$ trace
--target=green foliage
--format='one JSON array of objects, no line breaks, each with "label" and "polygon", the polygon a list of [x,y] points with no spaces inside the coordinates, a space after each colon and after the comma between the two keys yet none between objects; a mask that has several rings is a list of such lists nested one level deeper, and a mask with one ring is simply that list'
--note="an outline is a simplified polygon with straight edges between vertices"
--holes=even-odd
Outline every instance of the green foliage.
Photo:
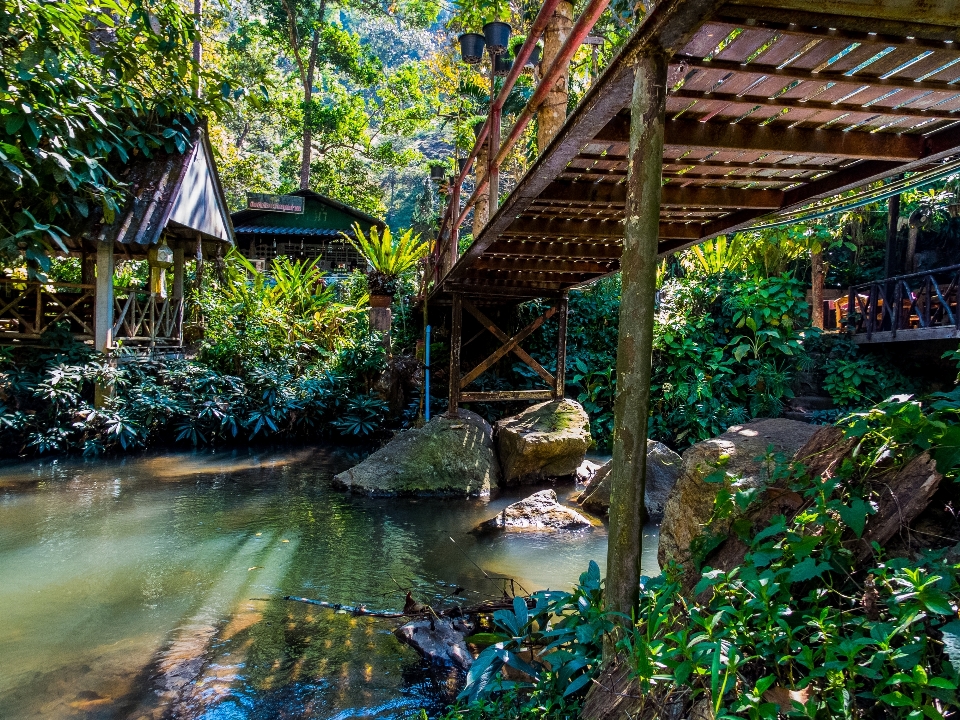
[{"label": "green foliage", "polygon": [[[957,704],[960,658],[954,643],[960,599],[960,563],[955,551],[928,549],[906,558],[887,558],[877,545],[866,563],[858,563],[852,551],[870,523],[885,474],[895,471],[921,450],[932,450],[940,471],[953,475],[960,461],[955,435],[960,396],[937,394],[924,403],[913,401],[886,402],[841,423],[856,441],[854,453],[831,478],[810,477],[802,466],[782,466],[772,475],[804,498],[804,508],[792,521],[780,516],[754,534],[734,523],[750,550],[741,566],[728,572],[704,568],[703,578],[694,592],[700,600],[692,603],[681,594],[675,566],[667,569],[665,576],[644,584],[636,631],[620,645],[633,658],[642,691],[653,695],[653,702],[690,702],[706,697],[717,717],[776,718],[779,712],[792,717],[864,717],[943,718]],[[713,521],[730,515],[735,503],[726,489],[717,495]],[[803,702],[790,704],[787,690]]]},{"label": "green foliage", "polygon": [[[63,239],[97,216],[110,223],[127,201],[126,188],[118,179],[121,168],[135,156],[184,152],[199,118],[222,113],[235,92],[225,76],[196,67],[190,55],[197,32],[193,19],[175,0],[5,0],[0,8],[0,194],[13,201],[0,204],[0,257],[26,257],[30,272],[42,274],[49,266],[46,255],[51,249],[65,250]],[[205,89],[198,98],[192,92],[197,82]]]},{"label": "green foliage", "polygon": [[691,276],[665,281],[655,327],[654,354],[654,392],[650,425],[654,436],[676,444],[685,444],[716,436],[732,424],[758,416],[779,416],[786,398],[792,397],[792,380],[802,358],[807,314],[803,284],[787,276],[749,280],[727,272],[706,277]]},{"label": "green foliage", "polygon": [[[573,592],[543,591],[532,594],[529,605],[524,598],[514,597],[512,609],[497,610],[493,616],[494,631],[471,636],[468,641],[487,645],[471,667],[459,699],[463,703],[448,714],[448,718],[482,719],[504,717],[504,707],[509,708],[510,717],[529,718],[578,718],[580,702],[600,664],[603,636],[614,626],[602,609],[602,584],[599,567],[592,561]],[[504,667],[522,673],[529,679],[522,681],[505,679]]]},{"label": "green foliage", "polygon": [[376,226],[370,228],[369,235],[365,235],[359,224],[353,224],[354,236],[342,235],[368,262],[371,268],[368,274],[368,282],[372,295],[395,295],[398,281],[415,268],[419,262],[429,251],[429,244],[420,241],[420,235],[413,235],[413,229],[408,229],[395,237],[389,227],[385,227],[381,233]]}]

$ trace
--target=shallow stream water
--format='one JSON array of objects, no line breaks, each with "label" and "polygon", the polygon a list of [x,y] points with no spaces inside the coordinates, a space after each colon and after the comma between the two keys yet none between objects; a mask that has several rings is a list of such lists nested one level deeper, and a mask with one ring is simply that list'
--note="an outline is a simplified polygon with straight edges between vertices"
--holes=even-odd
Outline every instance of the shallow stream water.
[{"label": "shallow stream water", "polygon": [[[115,460],[60,460],[0,466],[0,716],[3,720],[164,718],[218,720],[301,718],[407,718],[422,707],[434,715],[455,690],[456,677],[430,669],[391,635],[397,621],[353,616],[282,599],[286,594],[386,609],[401,608],[406,586],[423,602],[440,603],[459,586],[467,603],[500,595],[499,575],[513,578],[525,589],[567,589],[594,558],[603,567],[607,540],[605,527],[581,533],[476,537],[469,530],[533,489],[507,493],[493,500],[373,499],[344,494],[328,487],[332,475],[358,461],[355,456],[320,447],[275,450],[156,454]],[[645,572],[656,572],[656,527],[645,533]],[[562,498],[574,490],[557,488]]]}]

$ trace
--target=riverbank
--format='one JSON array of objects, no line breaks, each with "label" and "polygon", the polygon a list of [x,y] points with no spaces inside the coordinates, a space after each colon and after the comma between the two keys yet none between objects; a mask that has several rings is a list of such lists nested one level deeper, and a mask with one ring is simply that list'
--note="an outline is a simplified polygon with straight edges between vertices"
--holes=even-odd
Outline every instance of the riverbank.
[{"label": "riverbank", "polygon": [[403,717],[420,706],[437,713],[449,698],[446,678],[427,671],[415,653],[393,639],[394,623],[344,615],[281,600],[287,594],[379,608],[402,608],[404,594],[397,586],[412,587],[418,598],[439,599],[462,587],[459,597],[480,599],[499,592],[483,574],[512,576],[530,590],[571,585],[591,560],[606,556],[606,530],[577,534],[476,537],[469,530],[532,489],[501,495],[492,500],[372,499],[330,490],[329,478],[358,458],[327,446],[299,446],[271,450],[141,454],[109,460],[60,459],[0,466],[0,604],[8,610],[0,634],[0,717],[89,719],[150,716],[176,705],[180,717]]}]

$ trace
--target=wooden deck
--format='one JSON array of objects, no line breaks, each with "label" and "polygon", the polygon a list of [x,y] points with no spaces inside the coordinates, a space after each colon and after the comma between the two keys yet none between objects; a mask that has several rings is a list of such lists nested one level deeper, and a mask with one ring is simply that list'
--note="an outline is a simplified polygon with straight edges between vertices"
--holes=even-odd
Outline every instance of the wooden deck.
[{"label": "wooden deck", "polygon": [[[619,269],[624,231],[631,102],[637,58],[656,46],[669,55],[658,252],[663,256],[721,234],[733,232],[833,196],[906,173],[929,172],[960,159],[960,2],[909,0],[761,0],[751,3],[698,0],[663,0],[645,20],[570,117],[551,145],[518,183],[462,257],[457,257],[448,222],[439,247],[439,271],[430,299],[445,302],[456,292],[488,302],[510,302],[533,297],[556,297]],[[464,219],[466,212],[455,192],[456,212],[448,208],[448,217]]]}]

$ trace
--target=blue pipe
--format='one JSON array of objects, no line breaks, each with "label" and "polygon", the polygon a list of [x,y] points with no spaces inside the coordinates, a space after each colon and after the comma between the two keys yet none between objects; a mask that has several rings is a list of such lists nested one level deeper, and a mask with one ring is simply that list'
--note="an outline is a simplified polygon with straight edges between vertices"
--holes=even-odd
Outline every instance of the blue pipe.
[{"label": "blue pipe", "polygon": [[431,326],[427,325],[425,331],[425,396],[424,400],[425,416],[425,421],[429,423],[430,417],[430,344]]}]

